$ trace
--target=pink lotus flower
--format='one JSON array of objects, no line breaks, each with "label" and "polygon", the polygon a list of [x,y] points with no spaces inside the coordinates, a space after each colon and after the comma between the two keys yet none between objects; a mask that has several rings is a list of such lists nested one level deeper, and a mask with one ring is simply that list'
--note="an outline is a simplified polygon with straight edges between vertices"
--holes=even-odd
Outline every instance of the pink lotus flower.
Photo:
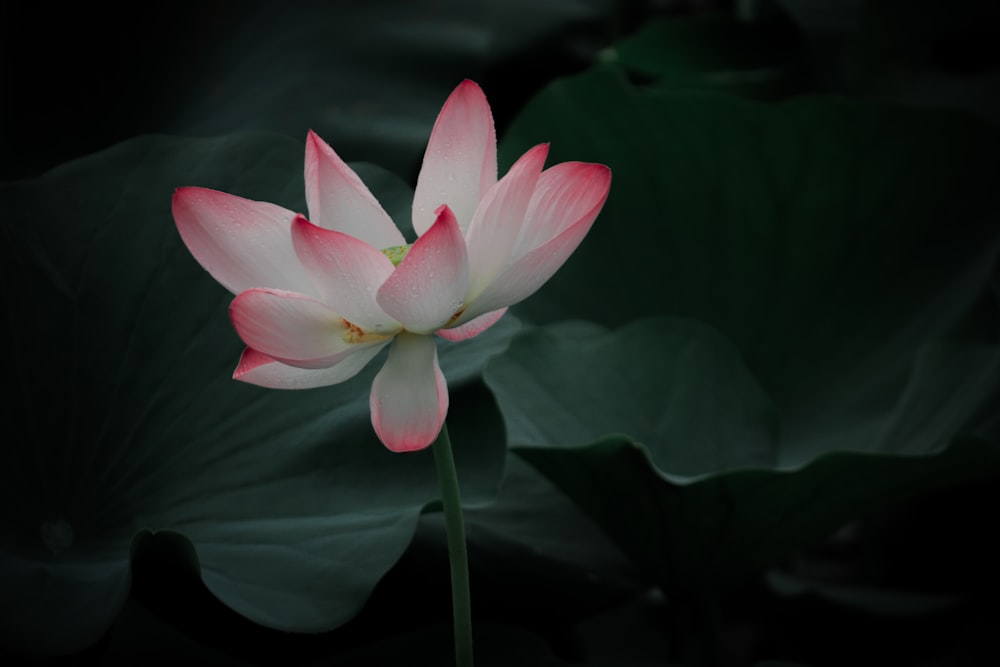
[{"label": "pink lotus flower", "polygon": [[380,439],[392,451],[412,451],[429,446],[440,432],[448,407],[448,393],[431,333],[456,342],[477,335],[499,320],[508,307],[533,294],[565,261],[590,229],[608,194],[611,171],[603,165],[574,162],[561,163],[543,171],[549,145],[541,144],[527,151],[501,180],[497,181],[496,140],[491,111],[481,88],[466,80],[449,96],[434,125],[415,190],[411,219],[419,238],[410,246],[363,182],[322,139],[310,130],[306,142],[305,185],[309,219],[279,206],[198,187],[180,187],[173,197],[173,215],[184,242],[206,270],[236,296],[230,307],[231,319],[246,348],[232,377],[261,386],[286,389],[318,387],[344,381],[358,373],[383,347],[391,344],[386,362],[374,380],[370,397],[372,423]]}]

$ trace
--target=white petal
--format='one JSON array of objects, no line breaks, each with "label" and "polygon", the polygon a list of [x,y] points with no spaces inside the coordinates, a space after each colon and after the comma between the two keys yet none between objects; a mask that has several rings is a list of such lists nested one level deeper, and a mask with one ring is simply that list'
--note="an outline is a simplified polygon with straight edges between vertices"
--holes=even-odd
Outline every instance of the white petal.
[{"label": "white petal", "polygon": [[310,130],[306,144],[305,175],[306,197],[311,221],[322,227],[342,232],[362,240],[379,249],[404,244],[404,239],[392,220],[354,171],[338,156],[330,146]]},{"label": "white petal", "polygon": [[463,318],[477,318],[496,309],[511,306],[525,299],[535,292],[555,273],[578,246],[589,229],[594,217],[588,217],[580,220],[577,224],[565,230],[556,238],[524,255],[494,281],[488,288],[466,307]]},{"label": "white petal", "polygon": [[419,236],[425,233],[435,222],[437,209],[444,204],[451,207],[462,230],[467,228],[482,196],[497,181],[496,138],[492,114],[483,92],[475,82],[466,80],[455,89],[445,103],[435,123],[427,146],[415,189],[412,214],[413,227]]},{"label": "white petal", "polygon": [[318,300],[298,293],[258,289],[244,291],[234,299],[230,307],[230,316],[238,334],[248,346],[284,363],[304,368],[323,368],[331,366],[362,348],[384,342],[385,338],[371,337],[352,341],[352,333],[340,315]]},{"label": "white petal", "polygon": [[292,226],[293,245],[303,264],[313,276],[323,301],[344,318],[367,331],[391,335],[400,329],[400,324],[381,309],[374,298],[378,290],[394,270],[393,264],[385,254],[363,241],[341,232],[321,228],[300,217]]},{"label": "white petal", "polygon": [[465,235],[469,254],[470,280],[467,298],[473,299],[487,287],[513,260],[512,255],[523,224],[548,152],[548,144],[541,144],[526,152],[511,168],[506,175],[485,194]]},{"label": "white petal", "polygon": [[386,340],[381,345],[363,346],[334,365],[326,368],[310,369],[287,365],[251,348],[246,348],[233,375],[234,379],[263,387],[275,389],[308,389],[336,384],[347,380],[356,375],[390,341]]},{"label": "white petal", "polygon": [[429,446],[440,433],[448,408],[448,397],[446,381],[438,364],[436,347],[433,337],[404,333],[395,338],[386,362],[373,381],[370,399],[372,424],[381,441],[391,450],[399,452],[419,450]]},{"label": "white petal", "polygon": [[516,259],[547,243],[561,234],[568,228],[585,219],[594,220],[607,200],[611,182],[611,171],[606,165],[580,162],[564,162],[545,170],[539,178],[525,217],[514,255]]},{"label": "white petal", "polygon": [[556,165],[541,174],[527,211],[521,233],[513,252],[513,262],[467,305],[462,318],[473,318],[496,309],[513,305],[531,295],[549,279],[569,257],[586,235],[603,206],[610,188],[611,172],[606,166],[598,164],[571,162]]},{"label": "white petal", "polygon": [[174,192],[172,204],[173,215],[181,237],[197,261],[228,290],[235,294],[254,287],[267,287],[312,294],[314,285],[293,251],[290,228],[295,213],[276,205],[252,200],[205,188],[183,187]]},{"label": "white petal", "polygon": [[468,263],[465,241],[454,217],[448,207],[442,207],[437,222],[412,246],[404,259],[378,291],[376,298],[379,305],[386,313],[400,322],[412,333],[429,334],[448,323],[456,312],[462,307],[468,281]]},{"label": "white petal", "polygon": [[507,312],[508,308],[502,308],[475,317],[467,319],[463,316],[456,321],[458,325],[450,328],[439,329],[436,333],[443,338],[450,341],[462,341],[476,336],[488,329],[501,319],[503,315]]}]

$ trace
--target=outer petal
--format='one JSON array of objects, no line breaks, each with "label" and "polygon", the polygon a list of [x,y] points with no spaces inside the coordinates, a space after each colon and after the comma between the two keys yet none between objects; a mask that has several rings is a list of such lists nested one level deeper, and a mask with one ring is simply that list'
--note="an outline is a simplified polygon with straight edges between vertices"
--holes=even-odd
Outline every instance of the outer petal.
[{"label": "outer petal", "polygon": [[608,195],[611,181],[611,170],[603,164],[566,162],[554,166],[544,171],[539,179],[530,204],[514,256],[517,258],[547,243],[581,220],[589,219],[591,223],[601,209]]},{"label": "outer petal", "polygon": [[470,281],[467,297],[472,300],[488,286],[513,260],[512,255],[543,167],[548,151],[548,144],[541,144],[529,150],[513,165],[508,173],[485,194],[465,235],[469,253]]},{"label": "outer petal", "polygon": [[367,331],[392,334],[400,329],[400,323],[384,313],[375,300],[377,291],[393,272],[395,267],[386,255],[366,242],[341,232],[321,228],[298,216],[292,226],[293,245],[303,264],[314,277],[318,291],[324,302],[343,317]]},{"label": "outer petal", "polygon": [[[476,336],[484,331],[501,319],[508,309],[505,307],[476,317],[458,326],[452,328],[440,329],[436,333],[447,340],[454,341],[459,341],[468,339]],[[464,321],[460,317],[458,322]]]},{"label": "outer petal", "polygon": [[379,345],[365,346],[355,353],[350,355],[331,367],[318,369],[306,369],[287,365],[251,348],[245,348],[238,365],[233,375],[234,379],[263,387],[275,389],[306,389],[332,385],[348,380],[359,372],[391,339],[388,339]]},{"label": "outer petal", "polygon": [[254,287],[264,287],[312,293],[312,282],[296,256],[291,241],[290,226],[295,213],[274,204],[254,201],[217,191],[198,187],[185,187],[175,190],[172,203],[173,215],[182,239],[198,262],[227,289],[235,294]]},{"label": "outer petal", "polygon": [[448,408],[448,397],[446,381],[438,364],[436,347],[433,337],[404,333],[396,337],[384,366],[374,379],[370,397],[372,423],[380,439],[391,450],[399,452],[423,449],[433,442],[441,430]]},{"label": "outer petal", "polygon": [[320,137],[310,130],[306,141],[305,180],[307,204],[311,220],[322,227],[339,231],[362,240],[379,249],[402,244],[406,241],[389,216],[354,171]]},{"label": "outer petal", "polygon": [[353,335],[341,316],[321,302],[303,294],[276,290],[252,289],[239,294],[230,305],[230,316],[238,334],[248,346],[284,363],[304,368],[326,368],[369,346],[385,342],[385,337],[373,336],[364,341],[348,342]]},{"label": "outer petal", "polygon": [[378,291],[377,302],[387,314],[399,321],[412,333],[429,334],[445,325],[462,306],[468,282],[468,258],[464,239],[453,214],[447,206],[439,208],[437,221],[410,249],[407,255]]},{"label": "outer petal", "polygon": [[485,94],[476,83],[466,80],[455,89],[446,101],[433,127],[415,189],[412,218],[414,228],[418,235],[424,234],[435,221],[437,208],[447,204],[453,211],[462,229],[467,228],[482,196],[497,181],[496,138],[493,119]]},{"label": "outer petal", "polygon": [[[534,248],[521,257],[503,273],[467,307],[463,317],[474,318],[499,308],[516,304],[531,295],[551,277],[579,245],[599,213],[607,194],[606,186],[601,197],[588,196],[589,208],[577,207],[562,198],[554,198],[556,202],[563,201],[565,205],[574,208],[573,216],[580,216],[569,226],[549,222],[550,228],[564,227],[557,236]],[[553,216],[559,215],[559,209],[546,202],[536,208],[536,213],[543,210]],[[585,193],[580,193],[580,197],[586,197]]]}]

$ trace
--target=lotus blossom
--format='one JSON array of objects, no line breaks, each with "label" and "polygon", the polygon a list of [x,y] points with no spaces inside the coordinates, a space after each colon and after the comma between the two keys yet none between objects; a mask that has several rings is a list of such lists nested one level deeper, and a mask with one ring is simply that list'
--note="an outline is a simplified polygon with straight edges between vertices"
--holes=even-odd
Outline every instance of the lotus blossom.
[{"label": "lotus blossom", "polygon": [[370,397],[371,419],[380,440],[393,452],[427,448],[440,433],[448,407],[448,393],[433,334],[455,342],[478,335],[499,320],[510,306],[530,296],[555,273],[586,235],[608,197],[611,170],[600,164],[565,162],[543,170],[549,146],[543,143],[528,150],[500,181],[497,177],[496,138],[491,111],[481,87],[467,79],[450,94],[433,127],[414,192],[412,222],[418,238],[410,245],[356,173],[314,131],[307,134],[304,172],[308,218],[279,206],[200,187],[180,187],[173,197],[173,213],[180,235],[197,261],[236,297],[229,308],[233,325],[246,346],[233,378],[269,388],[312,388],[346,381],[388,345],[387,359],[373,381]]}]

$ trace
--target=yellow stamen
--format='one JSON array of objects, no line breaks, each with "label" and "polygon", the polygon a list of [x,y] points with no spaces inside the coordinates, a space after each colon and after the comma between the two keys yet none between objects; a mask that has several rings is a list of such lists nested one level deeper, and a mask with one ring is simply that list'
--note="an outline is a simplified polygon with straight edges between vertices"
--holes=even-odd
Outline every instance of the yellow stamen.
[{"label": "yellow stamen", "polygon": [[371,332],[367,332],[357,325],[344,319],[343,322],[346,328],[343,334],[343,338],[345,342],[353,344],[360,343],[376,342],[382,340],[386,340],[392,336]]},{"label": "yellow stamen", "polygon": [[404,244],[405,245],[393,246],[382,249],[381,252],[387,256],[394,266],[399,266],[407,254],[411,246]]}]

